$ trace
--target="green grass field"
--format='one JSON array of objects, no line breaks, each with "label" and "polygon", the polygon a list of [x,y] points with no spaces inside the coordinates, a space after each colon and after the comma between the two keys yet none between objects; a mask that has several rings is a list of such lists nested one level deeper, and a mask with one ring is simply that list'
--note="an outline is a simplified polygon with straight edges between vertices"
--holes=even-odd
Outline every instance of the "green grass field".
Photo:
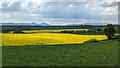
[{"label": "green grass field", "polygon": [[118,40],[116,39],[112,39],[114,40],[103,41],[95,43],[91,43],[75,44],[70,44],[58,45],[48,46],[50,45],[44,46],[36,46],[38,45],[30,46],[4,46],[2,47],[3,51],[3,57],[2,62],[3,66],[113,66],[118,65]]}]

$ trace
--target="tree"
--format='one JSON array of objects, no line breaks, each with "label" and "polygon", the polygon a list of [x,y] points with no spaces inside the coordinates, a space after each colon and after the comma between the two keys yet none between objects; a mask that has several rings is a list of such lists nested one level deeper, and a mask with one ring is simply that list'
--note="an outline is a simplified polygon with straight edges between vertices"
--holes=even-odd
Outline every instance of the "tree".
[{"label": "tree", "polygon": [[101,31],[101,29],[97,29],[97,31]]},{"label": "tree", "polygon": [[105,26],[103,30],[103,31],[108,38],[109,39],[113,39],[111,38],[115,35],[116,31],[115,26],[111,24],[109,24]]},{"label": "tree", "polygon": [[20,27],[17,27],[14,29],[14,33],[25,33],[21,31],[24,29]]}]

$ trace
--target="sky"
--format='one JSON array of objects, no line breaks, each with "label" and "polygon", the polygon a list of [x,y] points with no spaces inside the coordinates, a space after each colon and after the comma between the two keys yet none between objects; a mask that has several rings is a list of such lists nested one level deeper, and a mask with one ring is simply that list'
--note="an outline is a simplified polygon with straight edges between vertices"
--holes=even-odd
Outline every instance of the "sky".
[{"label": "sky", "polygon": [[56,25],[76,24],[91,23],[108,23],[117,24],[118,22],[118,2],[112,1],[80,1],[76,2],[72,1],[64,1],[60,2],[52,1],[44,1],[42,0],[38,2],[39,1],[32,0],[34,1],[20,0],[22,1],[14,0],[10,0],[8,1],[0,1],[0,23],[9,23],[7,22],[16,23],[30,23],[34,22],[40,24],[40,23],[45,22],[49,24]]}]

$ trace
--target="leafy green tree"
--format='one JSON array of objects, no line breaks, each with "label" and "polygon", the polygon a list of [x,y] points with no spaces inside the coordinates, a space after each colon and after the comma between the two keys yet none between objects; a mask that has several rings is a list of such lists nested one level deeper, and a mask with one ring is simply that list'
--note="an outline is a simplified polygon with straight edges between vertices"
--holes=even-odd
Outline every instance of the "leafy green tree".
[{"label": "leafy green tree", "polygon": [[103,30],[103,31],[108,38],[109,39],[113,39],[111,38],[115,35],[116,31],[115,26],[111,24],[109,24],[105,26]]}]

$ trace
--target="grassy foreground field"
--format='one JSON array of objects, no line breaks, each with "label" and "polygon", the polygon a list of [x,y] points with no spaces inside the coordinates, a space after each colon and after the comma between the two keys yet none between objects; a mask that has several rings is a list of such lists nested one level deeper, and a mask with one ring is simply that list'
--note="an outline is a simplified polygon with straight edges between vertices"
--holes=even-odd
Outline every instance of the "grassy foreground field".
[{"label": "grassy foreground field", "polygon": [[30,46],[4,46],[2,47],[3,51],[3,57],[2,62],[3,60],[3,66],[114,66],[118,64],[118,40],[116,39],[112,39],[114,40],[103,41],[95,43],[91,43],[75,44],[69,44],[49,46],[36,46],[38,45]]}]

